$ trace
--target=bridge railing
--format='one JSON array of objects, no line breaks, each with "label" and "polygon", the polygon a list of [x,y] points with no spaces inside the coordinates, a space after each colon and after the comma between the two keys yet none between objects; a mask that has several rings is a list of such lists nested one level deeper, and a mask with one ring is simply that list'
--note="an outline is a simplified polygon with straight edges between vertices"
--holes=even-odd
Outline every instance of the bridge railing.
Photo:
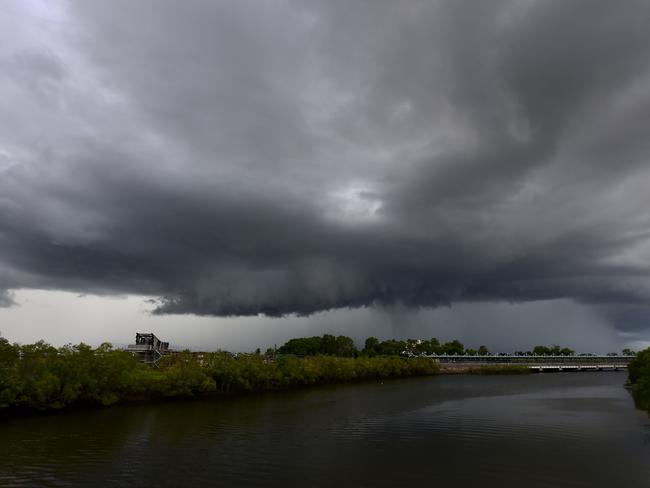
[{"label": "bridge railing", "polygon": [[634,359],[634,356],[609,356],[601,355],[579,356],[545,355],[487,355],[483,356],[475,355],[425,355],[442,363],[465,363],[488,364],[591,364],[601,364],[626,365]]}]

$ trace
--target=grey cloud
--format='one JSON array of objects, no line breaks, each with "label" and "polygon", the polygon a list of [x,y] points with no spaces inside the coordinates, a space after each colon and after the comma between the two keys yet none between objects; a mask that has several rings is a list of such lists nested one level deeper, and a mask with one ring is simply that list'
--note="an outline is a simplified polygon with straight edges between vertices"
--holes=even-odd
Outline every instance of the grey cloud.
[{"label": "grey cloud", "polygon": [[[2,289],[41,288],[104,294],[133,293],[159,297],[157,312],[226,316],[308,314],[331,309],[400,305],[416,308],[466,302],[568,299],[592,305],[623,330],[647,329],[645,302],[650,298],[647,186],[650,182],[648,133],[650,61],[649,6],[640,0],[613,8],[609,2],[365,2],[71,2],[61,9],[58,29],[46,31],[48,49],[17,33],[1,50],[0,119],[0,264]],[[20,23],[39,22],[23,11]]]},{"label": "grey cloud", "polygon": [[16,304],[11,293],[5,290],[0,290],[0,307],[8,307]]}]

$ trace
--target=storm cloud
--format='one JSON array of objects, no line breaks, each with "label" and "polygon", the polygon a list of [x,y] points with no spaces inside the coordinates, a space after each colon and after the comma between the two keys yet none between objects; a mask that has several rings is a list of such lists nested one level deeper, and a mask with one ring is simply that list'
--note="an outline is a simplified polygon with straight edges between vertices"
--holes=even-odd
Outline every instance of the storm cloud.
[{"label": "storm cloud", "polygon": [[0,12],[0,306],[11,306],[11,289],[63,290],[104,295],[135,294],[156,297],[156,313],[228,316],[310,314],[324,310],[373,306],[435,307],[461,302],[519,302],[566,299],[590,305],[624,331],[650,328],[650,3],[632,0],[616,4],[604,1],[385,2],[377,1],[78,1],[63,2],[4,2]]}]

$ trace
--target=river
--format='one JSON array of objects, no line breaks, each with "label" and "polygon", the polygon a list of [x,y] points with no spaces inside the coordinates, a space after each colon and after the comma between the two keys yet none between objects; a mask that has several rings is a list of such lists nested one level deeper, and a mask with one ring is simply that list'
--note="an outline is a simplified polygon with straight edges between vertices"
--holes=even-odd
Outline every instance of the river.
[{"label": "river", "polygon": [[636,408],[624,387],[625,373],[590,373],[551,373],[522,376],[441,376],[222,399],[121,406],[100,410],[69,412],[0,420],[0,486],[112,486],[116,487],[161,486],[409,486],[554,487],[650,487],[650,419]]}]

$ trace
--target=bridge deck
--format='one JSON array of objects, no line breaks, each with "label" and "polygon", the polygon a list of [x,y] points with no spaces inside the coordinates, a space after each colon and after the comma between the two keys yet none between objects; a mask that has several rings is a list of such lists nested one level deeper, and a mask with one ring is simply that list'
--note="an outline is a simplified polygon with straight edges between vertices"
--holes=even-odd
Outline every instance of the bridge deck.
[{"label": "bridge deck", "polygon": [[616,371],[620,369],[626,369],[633,356],[544,356],[494,355],[479,356],[475,355],[430,355],[429,357],[447,366],[453,366],[512,365],[528,367],[532,371],[540,372],[547,371]]}]

